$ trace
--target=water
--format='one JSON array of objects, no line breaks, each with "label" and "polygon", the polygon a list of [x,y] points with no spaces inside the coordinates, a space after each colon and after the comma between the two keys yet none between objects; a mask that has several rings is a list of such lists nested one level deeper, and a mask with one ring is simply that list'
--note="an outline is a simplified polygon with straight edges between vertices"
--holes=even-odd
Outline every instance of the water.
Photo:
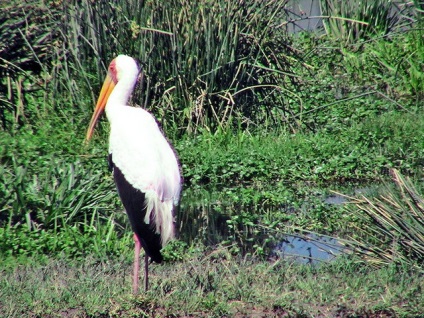
[{"label": "water", "polygon": [[[334,194],[327,196],[324,200],[325,203],[329,204],[333,204],[338,205],[348,202],[348,198],[345,196],[335,193]],[[364,194],[366,193],[370,193],[374,191],[373,187],[365,187],[363,188],[357,188],[353,190],[354,195]]]},{"label": "water", "polygon": [[334,260],[337,256],[344,252],[345,248],[337,239],[330,237],[313,234],[309,234],[301,237],[289,235],[285,237],[283,241],[276,245],[272,252],[275,256],[300,263],[307,264],[317,264],[321,262]]},{"label": "water", "polygon": [[290,1],[286,7],[289,18],[289,22],[287,25],[287,29],[289,33],[296,33],[302,31],[316,31],[323,28],[322,16],[320,8],[320,0],[298,0],[296,1]]},{"label": "water", "polygon": [[[290,235],[282,233],[284,226],[278,233],[257,224],[253,221],[249,223],[243,220],[238,223],[234,221],[236,217],[250,215],[252,210],[263,216],[267,214],[272,215],[279,212],[288,215],[295,213],[299,213],[299,209],[284,205],[270,206],[236,203],[229,201],[225,202],[223,197],[219,198],[217,193],[207,191],[194,195],[190,193],[183,198],[180,210],[177,216],[179,227],[179,238],[188,243],[196,241],[201,242],[207,246],[211,246],[225,242],[229,244],[237,244],[240,248],[241,253],[253,253],[258,246],[262,247],[267,255],[307,264],[316,264],[331,261],[346,251],[345,247],[335,238],[310,233],[302,235]],[[347,201],[346,197],[337,194],[333,194],[328,196],[305,202],[301,209],[307,213],[317,201],[330,205],[340,205]],[[358,189],[351,192],[360,193],[367,189]]]},{"label": "water", "polygon": [[[304,31],[312,31],[321,34],[325,33],[323,22],[324,17],[321,11],[320,0],[290,0],[285,8],[288,15],[287,31],[292,34]],[[396,15],[402,22],[405,26],[409,20],[407,11],[405,12],[403,8],[405,3],[401,1],[394,1],[390,4],[392,8],[391,13],[391,18]],[[354,2],[361,3],[358,0],[343,0],[346,2]]]}]

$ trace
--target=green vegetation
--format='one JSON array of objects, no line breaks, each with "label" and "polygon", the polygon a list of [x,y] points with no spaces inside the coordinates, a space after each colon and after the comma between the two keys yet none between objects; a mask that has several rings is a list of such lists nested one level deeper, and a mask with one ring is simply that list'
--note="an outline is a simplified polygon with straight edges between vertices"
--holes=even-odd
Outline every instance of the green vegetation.
[{"label": "green vegetation", "polygon": [[[410,260],[421,261],[424,259],[424,233],[423,218],[424,210],[423,199],[411,181],[405,178],[397,170],[392,170],[391,173],[396,189],[391,183],[379,191],[378,195],[371,198],[364,195],[359,198],[352,198],[353,205],[347,206],[354,214],[358,208],[366,213],[356,214],[363,219],[357,233],[359,239],[357,243],[357,248],[363,250],[369,263],[375,262],[376,264],[398,262],[411,263]],[[367,249],[367,239],[372,238],[375,248],[371,249]],[[361,235],[366,239],[361,239]]]},{"label": "green vegetation", "polygon": [[387,267],[376,270],[348,260],[342,260],[315,268],[308,266],[291,264],[281,260],[270,262],[259,262],[249,259],[231,256],[226,249],[219,248],[212,251],[202,251],[203,256],[193,256],[188,260],[160,266],[151,266],[151,290],[135,298],[130,294],[131,276],[131,263],[118,258],[100,262],[89,257],[84,263],[60,259],[51,260],[44,265],[35,264],[10,270],[1,269],[0,294],[5,316],[114,317],[149,317],[154,315],[161,317],[185,317],[190,315],[200,317],[247,316],[272,317],[288,315],[292,317],[322,316],[327,317],[370,317],[418,316],[422,313],[423,293],[423,283],[416,271],[406,268]]},{"label": "green vegetation", "polygon": [[[31,1],[0,5],[3,12],[0,23],[0,316],[152,316],[251,316],[388,316],[412,317],[424,312],[422,295],[423,225],[422,187],[424,148],[424,37],[422,29],[422,2],[402,6],[399,15],[393,16],[376,1],[350,7],[342,1],[322,1],[326,34],[303,33],[287,35],[286,1],[198,1],[193,4],[182,1]],[[107,125],[105,120],[89,147],[82,142],[106,65],[119,52],[139,57],[144,71],[132,100],[153,112],[179,154],[184,178],[184,190],[178,215],[180,238],[165,248],[165,265],[153,266],[152,290],[137,297],[130,296],[130,266],[132,259],[132,235],[106,165]],[[357,252],[316,268],[270,257],[273,245],[294,230],[300,235],[309,231],[335,236]],[[329,206],[324,199],[334,191],[346,193],[354,204]],[[355,188],[374,188],[383,183],[387,184],[372,195],[354,196]],[[393,187],[389,171],[396,176]]]}]

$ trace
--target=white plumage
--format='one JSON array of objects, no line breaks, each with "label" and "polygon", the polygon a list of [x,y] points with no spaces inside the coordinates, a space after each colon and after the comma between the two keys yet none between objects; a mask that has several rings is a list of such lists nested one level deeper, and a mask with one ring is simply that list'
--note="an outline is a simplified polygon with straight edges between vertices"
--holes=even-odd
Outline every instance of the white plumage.
[{"label": "white plumage", "polygon": [[108,118],[112,117],[114,121],[110,120],[111,126],[109,142],[109,151],[112,155],[114,164],[120,169],[128,182],[135,188],[145,193],[148,206],[145,217],[145,222],[149,224],[150,214],[153,210],[157,233],[161,233],[162,245],[173,237],[172,214],[173,205],[177,205],[180,192],[180,174],[177,160],[172,149],[163,135],[152,115],[143,109],[126,106],[120,108],[116,113],[112,112],[115,116],[110,115],[109,101],[106,107],[106,114]]}]

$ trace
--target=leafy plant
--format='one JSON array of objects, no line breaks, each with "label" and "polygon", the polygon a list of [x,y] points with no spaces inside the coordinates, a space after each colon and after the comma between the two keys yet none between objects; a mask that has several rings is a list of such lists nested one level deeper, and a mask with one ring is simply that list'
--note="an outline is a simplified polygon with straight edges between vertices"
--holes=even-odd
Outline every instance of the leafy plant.
[{"label": "leafy plant", "polygon": [[[391,98],[399,95],[412,94],[420,98],[424,91],[422,70],[424,66],[421,57],[424,56],[424,48],[423,33],[422,29],[417,28],[406,31],[399,35],[393,35],[391,39],[377,39],[363,44],[360,50],[343,49],[344,63],[347,71],[355,78],[362,82],[369,81],[367,84],[381,91],[384,95],[388,94]],[[398,42],[400,35],[404,39]]]},{"label": "leafy plant", "polygon": [[116,252],[117,237],[122,235],[126,226],[122,216],[116,215],[115,210],[118,205],[111,205],[114,201],[115,195],[112,183],[105,182],[102,173],[93,174],[88,171],[82,172],[80,163],[72,164],[57,162],[51,163],[49,168],[42,174],[31,176],[23,166],[16,166],[16,170],[12,171],[3,166],[0,191],[1,195],[0,208],[2,212],[1,225],[2,244],[0,251],[9,255],[32,255],[38,252],[48,254],[64,253],[70,256],[78,256],[90,251],[99,255]]}]

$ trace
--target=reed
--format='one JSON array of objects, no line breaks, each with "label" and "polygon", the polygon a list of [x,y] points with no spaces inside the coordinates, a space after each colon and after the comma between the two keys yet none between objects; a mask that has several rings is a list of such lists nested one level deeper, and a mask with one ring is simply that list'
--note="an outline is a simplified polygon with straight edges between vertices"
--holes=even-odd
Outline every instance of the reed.
[{"label": "reed", "polygon": [[116,253],[120,243],[116,238],[126,232],[125,216],[117,201],[112,180],[104,180],[104,173],[87,170],[81,162],[68,163],[64,160],[53,159],[49,162],[43,157],[45,167],[28,167],[17,161],[10,165],[0,165],[0,205],[2,213],[0,220],[1,226],[0,233],[1,241],[0,248],[4,256],[11,255],[34,255],[38,253],[56,255],[63,253],[76,257],[89,253],[95,253],[100,257],[110,253]]},{"label": "reed", "polygon": [[373,0],[359,1],[320,0],[321,13],[326,17],[323,21],[326,33],[349,44],[355,43],[359,40],[368,40],[373,37],[387,35],[400,25],[404,25],[406,22],[410,23],[411,19],[405,19],[406,15],[411,13],[411,9],[407,5],[403,4],[398,5],[391,1],[380,0],[376,1]]},{"label": "reed", "polygon": [[[277,27],[278,22],[286,18],[283,8],[287,1],[215,1],[205,0],[194,2],[182,0],[149,2],[125,0],[107,4],[102,2],[76,1],[66,9],[72,12],[65,32],[80,42],[72,44],[80,50],[73,50],[75,59],[89,61],[91,57],[96,57],[91,62],[100,68],[118,53],[125,53],[136,57],[142,62],[143,70],[142,79],[133,99],[154,112],[164,125],[169,122],[187,131],[195,131],[200,127],[211,129],[234,125],[234,118],[255,121],[272,112],[276,106],[275,100],[284,101],[285,87],[293,77],[288,57],[293,56],[285,30]],[[78,16],[76,12],[85,12],[83,16]]]},{"label": "reed", "polygon": [[[183,131],[195,131],[199,128],[214,129],[255,122],[259,124],[268,118],[278,121],[281,112],[287,112],[285,99],[293,94],[295,79],[291,65],[296,62],[296,55],[290,47],[290,41],[285,29],[279,26],[286,18],[284,7],[288,1],[216,1],[206,0],[191,2],[185,0],[161,1],[137,1],[133,0],[105,1],[74,0],[58,3],[33,0],[27,4],[20,4],[16,10],[14,4],[5,7],[8,17],[2,25],[2,31],[16,25],[10,36],[19,48],[13,55],[4,55],[0,69],[10,75],[10,65],[16,74],[1,82],[5,103],[0,114],[5,127],[10,113],[21,118],[26,118],[25,101],[17,102],[6,96],[6,91],[18,91],[19,78],[28,83],[41,82],[41,87],[49,92],[48,104],[52,104],[56,111],[68,114],[69,105],[88,116],[102,77],[110,60],[118,54],[124,53],[136,57],[142,62],[143,72],[139,86],[134,95],[134,101],[153,111],[165,127],[171,125]],[[25,66],[24,60],[34,63],[40,70]],[[14,51],[11,43],[5,43],[5,51]],[[28,27],[32,37],[26,38]]]},{"label": "reed", "polygon": [[415,264],[421,263],[424,258],[424,200],[422,195],[417,188],[409,178],[402,175],[398,170],[392,169],[391,174],[393,180],[393,184],[387,185],[383,190],[373,197],[369,195],[362,195],[356,198],[351,198],[351,204],[347,205],[346,210],[355,215],[359,218],[359,225],[355,225],[356,230],[355,235],[352,239],[353,244],[356,248],[356,251],[371,263],[378,265],[396,263],[405,263],[415,266]]}]

